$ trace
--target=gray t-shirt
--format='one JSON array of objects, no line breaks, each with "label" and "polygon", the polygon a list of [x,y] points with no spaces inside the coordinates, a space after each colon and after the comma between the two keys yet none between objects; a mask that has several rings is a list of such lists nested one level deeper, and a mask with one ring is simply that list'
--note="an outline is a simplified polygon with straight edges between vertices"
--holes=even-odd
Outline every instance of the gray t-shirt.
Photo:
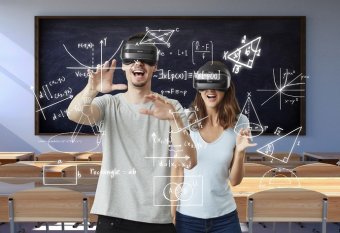
[{"label": "gray t-shirt", "polygon": [[[150,102],[143,104],[129,104],[123,94],[107,95],[96,97],[92,102],[100,108],[102,124],[100,129],[103,133],[103,159],[94,202],[91,212],[97,214],[121,218],[136,221],[151,223],[171,223],[171,218],[169,202],[163,194],[166,186],[170,183],[170,166],[159,166],[159,157],[169,157],[169,135],[170,125],[168,120],[160,120],[152,116],[145,115],[138,112],[140,108],[152,109],[154,103]],[[177,112],[183,113],[180,116],[185,120],[185,115],[182,107],[177,100],[168,99],[174,106]],[[155,159],[150,159],[150,157],[158,157]]]}]

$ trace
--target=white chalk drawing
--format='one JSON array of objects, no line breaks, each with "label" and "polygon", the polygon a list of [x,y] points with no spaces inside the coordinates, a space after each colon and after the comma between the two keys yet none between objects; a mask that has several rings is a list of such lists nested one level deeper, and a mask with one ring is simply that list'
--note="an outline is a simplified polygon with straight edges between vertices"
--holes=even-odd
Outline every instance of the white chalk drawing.
[{"label": "white chalk drawing", "polygon": [[199,41],[192,41],[192,62],[195,66],[196,63],[194,62],[197,60],[207,61],[211,60],[211,63],[213,63],[213,59],[214,53],[213,54],[214,46],[213,41],[209,41],[208,43],[203,43]]},{"label": "white chalk drawing", "polygon": [[[79,148],[82,148],[83,151],[92,152],[90,151],[95,151],[100,146],[102,139],[102,135],[97,133],[96,136],[96,140],[86,140],[86,137],[78,137],[86,135],[78,133],[77,137],[72,138],[72,136],[74,132],[65,132],[67,133],[63,133],[57,134],[49,138],[47,141],[49,148],[53,151],[62,152],[60,153],[69,152],[79,152]],[[42,142],[47,142],[45,141],[39,141]]]},{"label": "white chalk drawing", "polygon": [[[182,176],[172,176],[174,177],[178,177],[183,179],[185,181],[178,184],[170,182],[171,176],[153,176],[153,202],[154,206],[169,206],[173,205],[190,206],[203,206],[203,176],[185,176],[185,178]],[[194,193],[200,195],[200,200],[197,200],[197,203],[191,201]],[[165,199],[159,200],[155,198],[161,196]],[[166,180],[166,184],[164,187],[164,180]],[[173,204],[172,201],[178,202]]]},{"label": "white chalk drawing", "polygon": [[[267,127],[262,125],[259,118],[256,110],[251,99],[251,93],[248,93],[248,96],[246,101],[243,107],[240,115],[235,125],[234,130],[235,133],[238,134],[242,128],[247,128],[251,131],[251,135],[248,137],[251,138],[256,137],[261,135],[265,130]],[[249,122],[249,126],[248,123],[242,123],[240,122],[241,116],[241,114],[245,115],[248,118]]]},{"label": "white chalk drawing", "polygon": [[[63,46],[68,55],[77,62],[80,66],[81,67],[65,67],[68,69],[95,69],[98,68],[94,66],[94,62],[93,61],[91,65],[86,65],[82,63],[73,55],[71,53],[67,48],[65,44],[63,44]],[[123,40],[122,40],[116,51],[114,53],[110,58],[104,60],[106,60],[111,61],[116,55],[120,50],[121,47],[124,42]],[[101,47],[101,56],[100,54],[101,60],[101,64],[103,64],[103,56],[102,52],[103,44],[104,44],[102,39],[99,43],[100,43]],[[95,59],[93,58],[94,54],[92,54],[92,56],[91,60]]]},{"label": "white chalk drawing", "polygon": [[[302,127],[299,127],[282,136],[277,139],[272,141],[258,149],[257,150],[258,153],[262,154],[271,158],[277,160],[281,162],[286,163],[288,162],[291,155],[297,143],[297,140],[301,131]],[[274,151],[275,153],[275,145],[277,145],[280,143],[287,143],[287,140],[291,140],[292,142],[291,144],[291,148],[289,152],[285,157],[281,159],[276,157],[275,156]],[[286,136],[289,136],[296,133],[295,137],[294,137],[290,139]]]},{"label": "white chalk drawing", "polygon": [[254,65],[255,57],[260,56],[261,50],[260,48],[259,50],[259,45],[262,37],[258,37],[254,39],[247,43],[244,42],[246,42],[246,36],[244,36],[241,42],[242,43],[246,43],[245,44],[235,50],[228,55],[225,51],[223,58],[226,59],[224,60],[228,59],[234,62],[233,73],[237,74],[243,66],[244,67],[251,69]]},{"label": "white chalk drawing", "polygon": [[301,187],[301,184],[299,179],[296,175],[292,170],[280,167],[279,168],[275,168],[271,169],[264,174],[260,180],[259,184],[259,188],[262,189],[278,188],[289,187],[289,188],[293,187],[297,188]]},{"label": "white chalk drawing", "polygon": [[185,114],[187,115],[192,113],[193,114],[194,114],[196,121],[190,124],[188,124],[182,128],[178,125],[176,116],[175,115],[177,114],[181,116],[182,112],[172,112],[172,114],[176,124],[176,128],[178,129],[170,129],[172,130],[171,133],[178,133],[184,130],[188,129],[193,125],[198,124],[205,119],[209,117],[210,116],[206,116],[200,119],[198,119],[198,117],[196,113],[196,111],[192,111],[187,109],[186,111],[185,109]]},{"label": "white chalk drawing", "polygon": [[[52,185],[54,186],[59,185],[77,185],[78,183],[78,178],[77,173],[78,175],[78,169],[77,164],[73,165],[63,165],[59,159],[58,164],[48,165],[43,165],[43,185],[47,185],[45,186]],[[65,167],[74,167],[75,169],[75,176],[73,177],[67,177],[56,179],[56,177],[50,177],[45,174],[48,173],[48,172],[57,170],[61,173],[63,168],[67,168]]]},{"label": "white chalk drawing", "polygon": [[[37,112],[41,112],[43,116],[44,120],[46,120],[46,116],[45,115],[44,110],[62,102],[73,98],[72,92],[72,88],[67,88],[61,92],[57,92],[52,94],[48,86],[52,86],[58,83],[54,80],[53,80],[49,82],[49,85],[46,84],[41,86],[41,92],[40,90],[37,97],[37,95],[34,90],[34,88],[32,85],[30,88],[32,91],[39,107],[36,111]],[[55,100],[55,102],[46,106],[42,106],[40,102],[39,103],[39,99],[43,99],[44,98],[49,101],[54,100]],[[65,78],[63,76],[63,79],[59,78],[60,82],[64,82]]]},{"label": "white chalk drawing", "polygon": [[140,44],[148,44],[161,45],[165,45],[168,47],[172,46],[171,45],[169,41],[175,31],[176,30],[160,30],[162,29],[154,30],[150,30],[148,27],[145,35],[139,43]]},{"label": "white chalk drawing", "polygon": [[[300,74],[296,75],[294,70],[292,71],[285,69],[283,73],[281,67],[279,70],[279,75],[278,79],[276,74],[275,76],[275,69],[273,69],[273,83],[276,87],[273,89],[259,89],[256,91],[265,92],[275,92],[268,99],[264,101],[261,105],[262,106],[272,99],[274,97],[278,95],[279,99],[279,109],[282,110],[282,102],[289,104],[293,104],[299,101],[299,99],[304,98],[305,92],[305,79],[310,77]],[[286,99],[282,98],[285,97]]]}]

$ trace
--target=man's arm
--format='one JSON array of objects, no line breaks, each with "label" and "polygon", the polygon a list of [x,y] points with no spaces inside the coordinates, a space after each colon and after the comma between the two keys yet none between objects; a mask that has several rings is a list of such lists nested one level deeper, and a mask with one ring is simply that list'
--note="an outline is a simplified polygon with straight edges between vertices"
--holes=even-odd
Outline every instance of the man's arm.
[{"label": "man's arm", "polygon": [[99,92],[104,93],[108,93],[114,90],[122,90],[127,88],[127,86],[123,84],[113,84],[113,74],[116,66],[116,62],[117,61],[113,60],[109,68],[109,61],[106,61],[102,66],[97,64],[97,68],[95,72],[88,70],[89,77],[88,82],[86,86],[71,102],[67,110],[67,114],[69,119],[77,123],[88,125],[92,125],[99,121],[100,117],[100,111],[98,107],[92,103],[93,99],[96,97]]},{"label": "man's arm", "polygon": [[80,93],[75,96],[71,102],[67,110],[67,114],[69,119],[77,123],[88,125],[92,125],[100,120],[100,111],[98,107],[96,105],[92,104],[93,99],[97,96],[98,92],[99,91],[93,90],[92,90],[91,86],[88,84]]},{"label": "man's arm", "polygon": [[174,157],[174,162],[177,166],[181,166],[191,170],[197,163],[196,149],[192,140],[189,134],[185,128],[184,124],[179,114],[172,114],[177,111],[174,106],[162,97],[157,94],[151,94],[145,96],[146,99],[153,102],[154,106],[152,110],[148,109],[140,109],[140,113],[150,115],[162,120],[167,120],[170,122],[171,132],[171,143],[176,149]]}]

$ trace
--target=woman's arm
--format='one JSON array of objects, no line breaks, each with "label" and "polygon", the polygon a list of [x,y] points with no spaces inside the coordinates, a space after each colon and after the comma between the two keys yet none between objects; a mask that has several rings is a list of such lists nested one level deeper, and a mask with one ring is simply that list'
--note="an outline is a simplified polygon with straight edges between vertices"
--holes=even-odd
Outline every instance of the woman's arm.
[{"label": "woman's arm", "polygon": [[234,148],[234,153],[233,158],[230,169],[229,179],[232,186],[235,186],[241,183],[242,180],[244,175],[244,165],[243,167],[246,148],[258,145],[255,143],[250,143],[250,130],[248,129],[241,129],[237,136],[235,150]]}]

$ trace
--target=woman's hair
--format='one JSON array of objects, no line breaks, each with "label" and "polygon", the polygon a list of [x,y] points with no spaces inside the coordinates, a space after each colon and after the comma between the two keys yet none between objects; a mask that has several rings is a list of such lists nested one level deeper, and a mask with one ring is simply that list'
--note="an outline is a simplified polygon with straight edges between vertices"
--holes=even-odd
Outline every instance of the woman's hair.
[{"label": "woman's hair", "polygon": [[[235,95],[235,87],[232,81],[230,81],[230,86],[225,93],[224,97],[218,105],[217,108],[218,119],[218,123],[225,129],[229,128],[234,126],[237,121],[238,114],[240,114],[240,108],[237,99]],[[203,128],[206,124],[207,118],[197,123],[197,121],[207,116],[207,110],[204,101],[201,96],[200,92],[197,91],[195,98],[190,107],[189,123],[191,126],[191,130],[199,130],[199,128]]]}]

